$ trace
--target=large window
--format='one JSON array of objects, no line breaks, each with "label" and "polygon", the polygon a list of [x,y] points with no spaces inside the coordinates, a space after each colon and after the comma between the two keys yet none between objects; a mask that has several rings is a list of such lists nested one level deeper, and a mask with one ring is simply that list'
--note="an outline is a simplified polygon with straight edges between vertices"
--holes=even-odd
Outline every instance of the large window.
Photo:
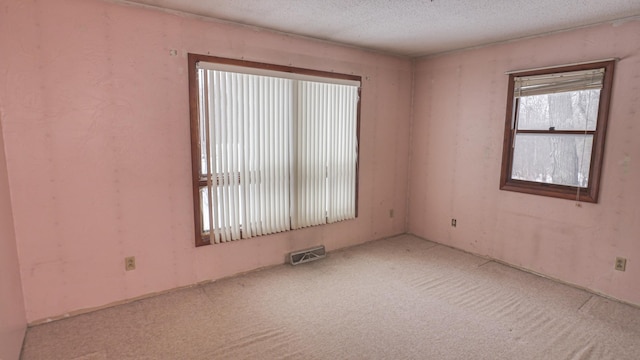
[{"label": "large window", "polygon": [[614,60],[551,68],[537,69],[510,73],[504,141],[500,189],[590,202],[597,202],[611,89],[613,76]]},{"label": "large window", "polygon": [[225,242],[306,227],[352,219],[357,216],[357,178],[359,99],[360,77],[200,55],[189,54],[189,63],[192,152],[196,245]]}]

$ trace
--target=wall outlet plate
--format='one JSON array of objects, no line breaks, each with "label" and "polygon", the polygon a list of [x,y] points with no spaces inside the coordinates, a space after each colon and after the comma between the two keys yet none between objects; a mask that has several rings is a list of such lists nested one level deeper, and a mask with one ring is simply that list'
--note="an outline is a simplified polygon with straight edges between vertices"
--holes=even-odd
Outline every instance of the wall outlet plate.
[{"label": "wall outlet plate", "polygon": [[625,271],[626,267],[626,258],[618,257],[616,257],[615,264],[615,270],[621,271]]},{"label": "wall outlet plate", "polygon": [[134,255],[130,257],[125,257],[125,269],[126,271],[135,270],[136,266],[135,259]]}]

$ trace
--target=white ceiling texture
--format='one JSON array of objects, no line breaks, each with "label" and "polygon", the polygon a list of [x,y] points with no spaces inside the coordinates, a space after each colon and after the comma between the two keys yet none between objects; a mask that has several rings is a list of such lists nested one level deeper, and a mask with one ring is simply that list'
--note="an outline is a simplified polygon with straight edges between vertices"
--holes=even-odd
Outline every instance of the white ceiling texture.
[{"label": "white ceiling texture", "polygon": [[417,57],[536,35],[615,20],[624,20],[640,16],[640,0],[125,0],[129,3],[137,3],[294,34],[400,55]]}]

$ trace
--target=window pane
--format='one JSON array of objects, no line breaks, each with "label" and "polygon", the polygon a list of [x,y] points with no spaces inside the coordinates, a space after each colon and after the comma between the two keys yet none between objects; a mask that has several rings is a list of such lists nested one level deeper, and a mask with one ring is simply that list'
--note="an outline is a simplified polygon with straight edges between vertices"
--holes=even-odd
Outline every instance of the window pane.
[{"label": "window pane", "polygon": [[205,175],[209,172],[207,166],[207,150],[206,143],[207,131],[206,133],[207,125],[206,126],[207,118],[207,113],[206,111],[207,107],[206,93],[205,89],[207,80],[206,76],[206,72],[202,70],[198,70],[198,105],[199,113],[198,117],[199,125],[198,123],[200,146],[200,175]]},{"label": "window pane", "polygon": [[518,110],[518,130],[548,130],[553,127],[557,130],[588,130],[592,131],[596,129],[600,90],[584,90],[578,91],[520,97],[519,99]]},{"label": "window pane", "polygon": [[210,207],[209,205],[208,188],[204,187],[200,187],[200,200],[201,210],[200,212],[201,216],[202,232],[206,234],[210,232],[209,211]]},{"label": "window pane", "polygon": [[593,139],[593,135],[562,135],[516,134],[511,178],[514,179],[587,188]]}]

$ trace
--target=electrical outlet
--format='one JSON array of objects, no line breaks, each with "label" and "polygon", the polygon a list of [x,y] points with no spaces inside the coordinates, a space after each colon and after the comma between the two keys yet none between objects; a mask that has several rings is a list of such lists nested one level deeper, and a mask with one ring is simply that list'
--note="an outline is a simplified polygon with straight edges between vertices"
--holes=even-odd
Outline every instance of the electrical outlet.
[{"label": "electrical outlet", "polygon": [[389,212],[389,217],[392,218],[394,217],[394,209],[390,209]]},{"label": "electrical outlet", "polygon": [[125,269],[126,271],[135,270],[136,266],[135,259],[134,255],[130,257],[125,257]]},{"label": "electrical outlet", "polygon": [[615,270],[622,271],[624,272],[626,268],[626,258],[618,257],[616,257],[615,264]]},{"label": "electrical outlet", "polygon": [[456,227],[457,225],[457,219],[453,218],[451,220],[451,225],[452,227]]}]

